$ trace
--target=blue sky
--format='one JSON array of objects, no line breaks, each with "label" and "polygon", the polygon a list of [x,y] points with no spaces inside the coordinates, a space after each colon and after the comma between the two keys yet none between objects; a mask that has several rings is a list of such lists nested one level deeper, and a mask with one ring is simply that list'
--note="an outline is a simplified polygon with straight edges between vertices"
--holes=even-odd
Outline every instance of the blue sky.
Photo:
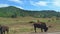
[{"label": "blue sky", "polygon": [[60,0],[0,0],[0,7],[4,7],[13,6],[26,10],[53,10],[60,11]]}]

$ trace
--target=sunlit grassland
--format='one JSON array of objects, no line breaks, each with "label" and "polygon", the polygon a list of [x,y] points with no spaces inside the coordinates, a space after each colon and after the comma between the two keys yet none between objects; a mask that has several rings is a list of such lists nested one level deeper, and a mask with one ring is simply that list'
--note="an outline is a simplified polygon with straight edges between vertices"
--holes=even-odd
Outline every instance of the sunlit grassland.
[{"label": "sunlit grassland", "polygon": [[[37,22],[37,20],[42,21],[40,22],[45,22],[48,26],[51,25],[53,27],[49,28],[48,32],[51,32],[60,31],[60,20],[55,20],[57,19],[52,20],[52,18],[38,18],[28,17],[24,17],[12,18],[4,18],[0,17],[0,23],[1,25],[5,25],[9,26],[10,30],[10,34],[15,34],[25,32],[34,32],[34,29],[32,24],[28,22],[32,21]],[[36,31],[41,32],[39,28],[36,29],[38,30]],[[49,20],[51,21],[48,21]]]}]

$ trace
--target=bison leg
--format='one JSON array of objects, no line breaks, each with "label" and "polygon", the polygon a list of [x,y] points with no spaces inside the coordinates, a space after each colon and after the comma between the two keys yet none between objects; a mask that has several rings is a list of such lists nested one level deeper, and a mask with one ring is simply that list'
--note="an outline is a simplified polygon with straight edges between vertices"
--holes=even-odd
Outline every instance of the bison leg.
[{"label": "bison leg", "polygon": [[5,34],[5,30],[3,33]]},{"label": "bison leg", "polygon": [[43,32],[43,29],[41,27],[41,32]]},{"label": "bison leg", "polygon": [[3,34],[2,28],[0,32],[2,34]]},{"label": "bison leg", "polygon": [[9,34],[9,30],[7,30],[7,34]]},{"label": "bison leg", "polygon": [[0,33],[3,34],[3,32]]},{"label": "bison leg", "polygon": [[34,27],[35,32],[36,34],[36,27]]},{"label": "bison leg", "polygon": [[0,33],[3,34],[3,32]]}]

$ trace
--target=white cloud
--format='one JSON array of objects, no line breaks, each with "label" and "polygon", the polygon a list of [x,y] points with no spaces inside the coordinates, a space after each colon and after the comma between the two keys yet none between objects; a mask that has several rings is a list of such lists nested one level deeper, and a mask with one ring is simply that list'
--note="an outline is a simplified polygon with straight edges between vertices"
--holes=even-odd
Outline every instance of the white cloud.
[{"label": "white cloud", "polygon": [[53,5],[59,7],[60,7],[60,0],[53,0]]},{"label": "white cloud", "polygon": [[42,1],[35,2],[31,1],[30,0],[30,4],[36,6],[47,6],[48,2]]},{"label": "white cloud", "polygon": [[23,7],[19,6],[14,6],[21,9],[25,9]]},{"label": "white cloud", "polygon": [[10,1],[22,4],[24,3],[20,0],[8,0]]},{"label": "white cloud", "polygon": [[37,2],[36,3],[36,4],[42,6],[46,6],[47,4],[47,2],[41,1]]},{"label": "white cloud", "polygon": [[0,4],[0,7],[8,7],[10,5],[6,4]]},{"label": "white cloud", "polygon": [[[30,4],[36,6],[47,6],[50,5],[54,7],[60,7],[60,0],[52,0],[50,1],[37,1],[39,2],[30,1]],[[49,6],[49,7],[50,7],[51,6]]]},{"label": "white cloud", "polygon": [[[3,7],[7,7],[11,5],[6,4],[0,4],[0,8]],[[19,6],[14,6],[21,9],[25,9],[23,7]]]}]

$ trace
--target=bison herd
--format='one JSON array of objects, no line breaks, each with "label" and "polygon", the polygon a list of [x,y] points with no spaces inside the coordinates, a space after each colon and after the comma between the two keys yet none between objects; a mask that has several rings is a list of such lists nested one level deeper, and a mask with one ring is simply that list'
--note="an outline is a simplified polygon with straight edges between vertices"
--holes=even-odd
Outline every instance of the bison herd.
[{"label": "bison herd", "polygon": [[[46,24],[47,23],[41,22],[38,21],[38,23],[33,23],[34,29],[35,33],[36,32],[36,28],[40,28],[41,30],[41,32],[44,32],[42,31],[47,32],[48,28]],[[0,34],[5,34],[6,31],[7,33],[8,34],[9,31],[9,27],[4,25],[0,25]],[[31,23],[32,23],[32,22],[31,21]]]}]

